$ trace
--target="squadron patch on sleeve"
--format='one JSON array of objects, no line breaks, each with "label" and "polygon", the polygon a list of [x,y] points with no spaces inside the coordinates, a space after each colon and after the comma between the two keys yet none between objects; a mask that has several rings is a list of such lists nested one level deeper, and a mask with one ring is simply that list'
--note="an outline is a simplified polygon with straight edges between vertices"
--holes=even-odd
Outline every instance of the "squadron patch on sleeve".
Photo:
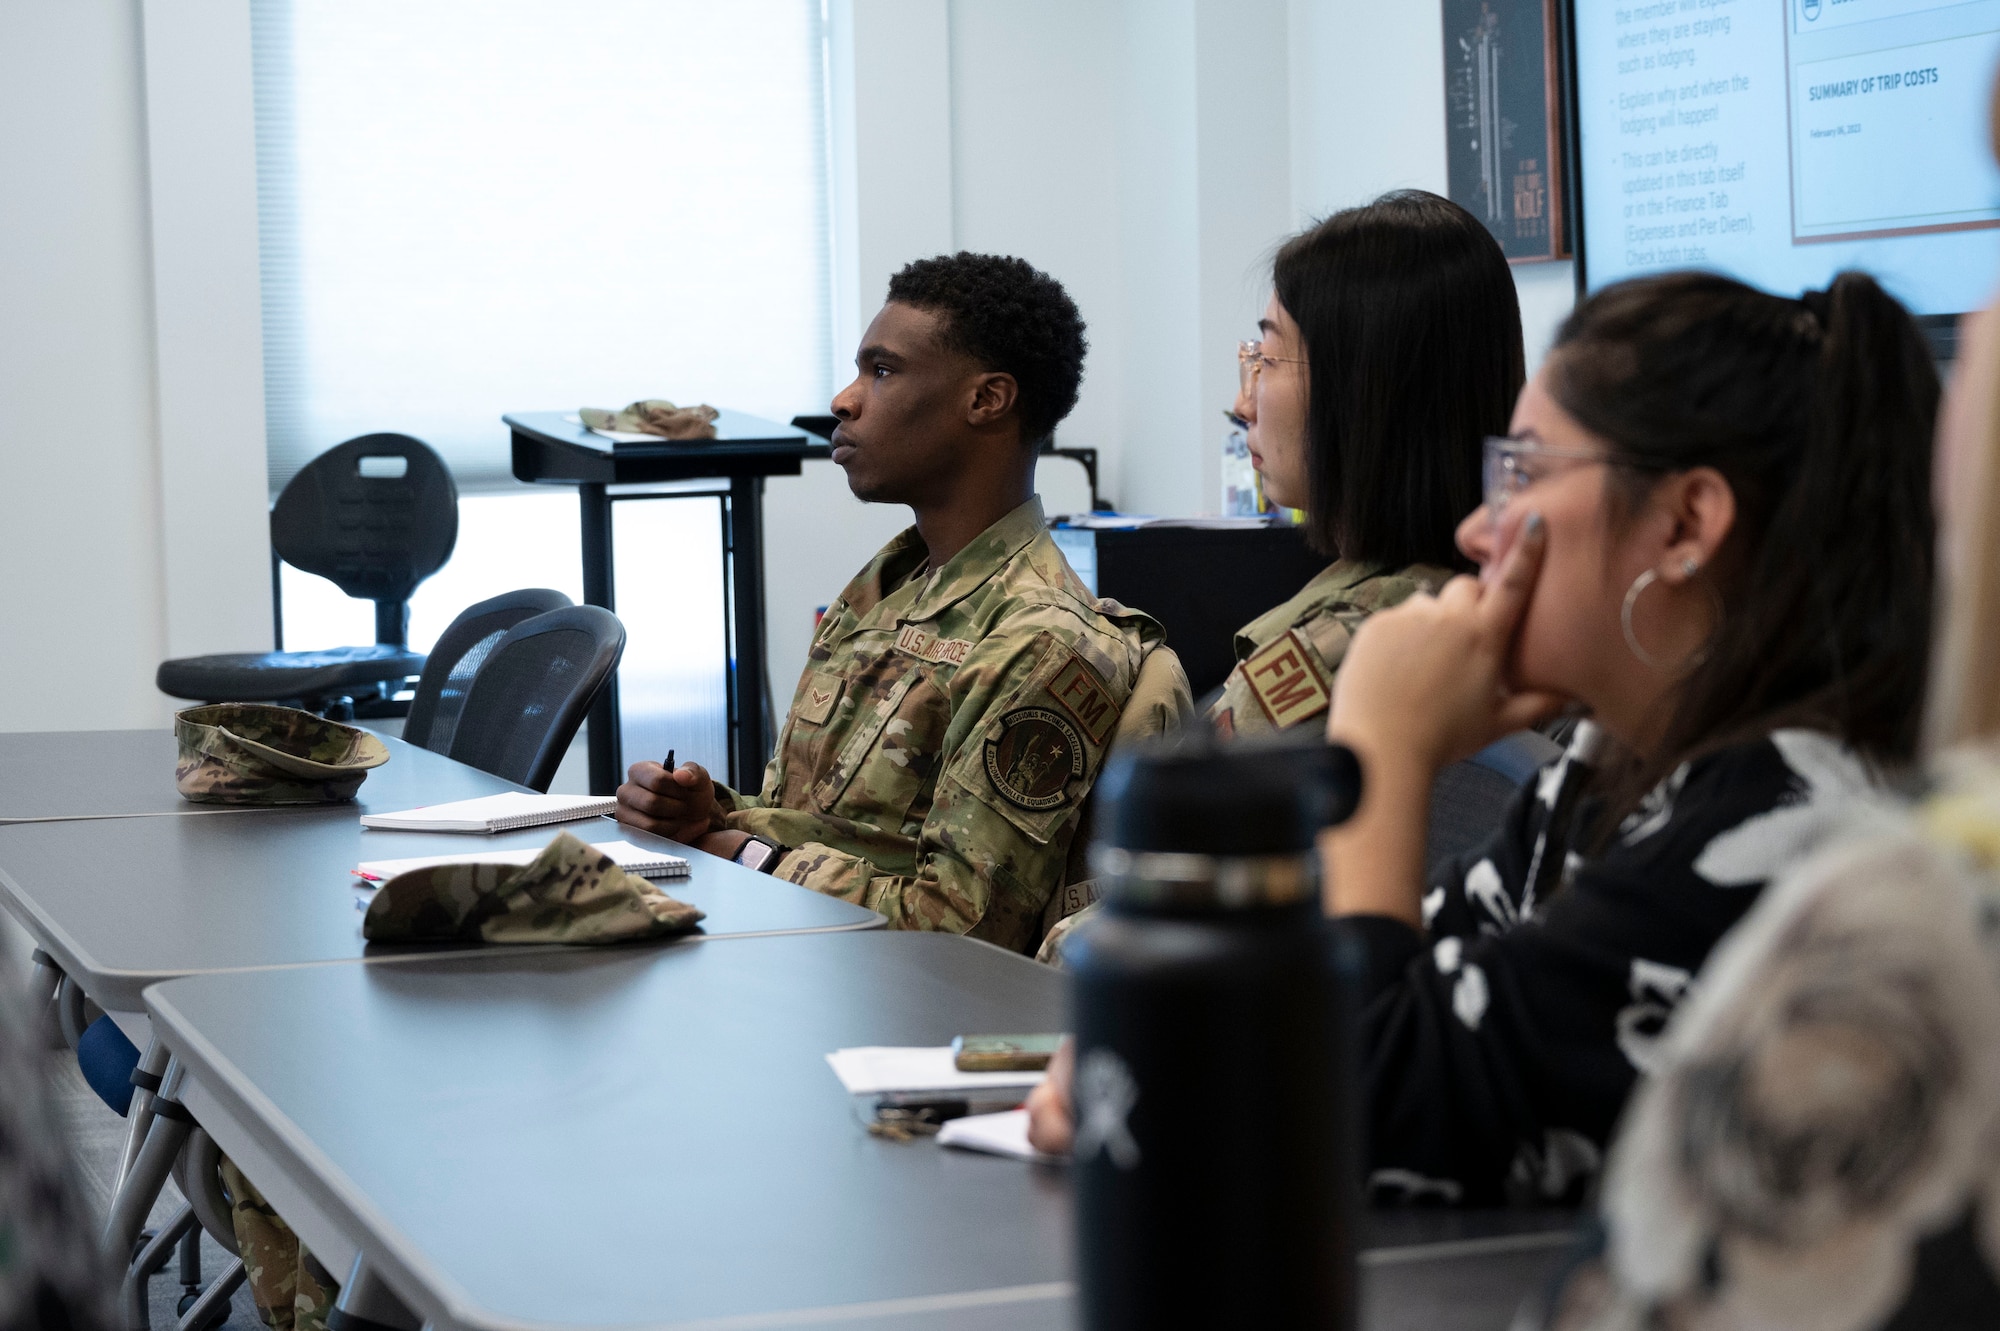
[{"label": "squadron patch on sleeve", "polygon": [[1065,804],[1067,782],[1085,773],[1085,747],[1075,724],[1054,710],[1027,706],[1007,713],[1000,720],[1000,731],[986,740],[984,754],[985,768],[992,785],[1006,800],[1024,809],[1042,811]]},{"label": "squadron patch on sleeve", "polygon": [[1286,728],[1324,712],[1330,703],[1330,691],[1317,653],[1295,628],[1277,638],[1244,660],[1242,667],[1251,692],[1276,728]]}]

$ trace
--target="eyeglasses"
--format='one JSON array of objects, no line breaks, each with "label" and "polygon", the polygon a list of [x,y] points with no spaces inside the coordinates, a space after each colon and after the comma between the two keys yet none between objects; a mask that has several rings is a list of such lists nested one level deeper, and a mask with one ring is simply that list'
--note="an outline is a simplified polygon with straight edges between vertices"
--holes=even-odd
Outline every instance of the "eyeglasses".
[{"label": "eyeglasses", "polygon": [[1489,521],[1497,524],[1509,501],[1549,475],[1545,460],[1560,460],[1607,465],[1620,465],[1618,460],[1598,452],[1550,447],[1532,440],[1502,436],[1485,438],[1483,457],[1483,499]]},{"label": "eyeglasses", "polygon": [[1305,357],[1293,358],[1272,356],[1264,353],[1262,340],[1240,341],[1238,352],[1240,386],[1244,392],[1250,392],[1258,373],[1264,365],[1271,363],[1306,364]]}]

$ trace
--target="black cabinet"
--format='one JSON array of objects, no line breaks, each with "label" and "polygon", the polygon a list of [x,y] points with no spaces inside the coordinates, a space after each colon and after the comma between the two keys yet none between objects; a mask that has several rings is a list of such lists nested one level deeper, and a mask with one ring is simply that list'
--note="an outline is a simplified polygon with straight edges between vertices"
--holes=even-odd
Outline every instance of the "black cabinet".
[{"label": "black cabinet", "polygon": [[1080,574],[1098,593],[1150,614],[1165,626],[1168,644],[1178,653],[1196,698],[1222,685],[1234,663],[1232,641],[1235,630],[1292,596],[1332,560],[1307,548],[1303,529],[1289,525],[1257,528],[1213,529],[1162,526],[1098,531],[1058,529],[1057,540]]}]

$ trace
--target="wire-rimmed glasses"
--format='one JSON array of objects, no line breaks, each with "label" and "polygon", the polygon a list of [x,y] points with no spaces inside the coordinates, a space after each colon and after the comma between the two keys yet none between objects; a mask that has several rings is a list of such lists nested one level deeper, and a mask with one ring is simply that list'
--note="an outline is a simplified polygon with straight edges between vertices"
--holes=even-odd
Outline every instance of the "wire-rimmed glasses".
[{"label": "wire-rimmed glasses", "polygon": [[1540,464],[1545,458],[1615,466],[1616,460],[1600,452],[1552,447],[1531,439],[1508,436],[1491,436],[1484,440],[1482,473],[1484,505],[1489,522],[1497,525],[1509,501],[1549,474]]},{"label": "wire-rimmed glasses", "polygon": [[1246,393],[1251,392],[1257,376],[1266,363],[1282,363],[1303,365],[1307,363],[1304,357],[1279,357],[1264,353],[1262,340],[1246,340],[1239,343],[1238,355],[1240,388]]}]

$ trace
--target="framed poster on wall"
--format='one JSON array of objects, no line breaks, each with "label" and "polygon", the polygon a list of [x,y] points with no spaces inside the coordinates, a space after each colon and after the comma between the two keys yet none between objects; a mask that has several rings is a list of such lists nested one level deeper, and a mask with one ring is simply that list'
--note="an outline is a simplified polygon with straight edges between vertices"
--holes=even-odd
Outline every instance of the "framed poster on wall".
[{"label": "framed poster on wall", "polygon": [[1556,0],[1442,0],[1445,71],[1449,197],[1485,222],[1511,263],[1568,258],[1569,240],[1562,175],[1562,109]]}]

